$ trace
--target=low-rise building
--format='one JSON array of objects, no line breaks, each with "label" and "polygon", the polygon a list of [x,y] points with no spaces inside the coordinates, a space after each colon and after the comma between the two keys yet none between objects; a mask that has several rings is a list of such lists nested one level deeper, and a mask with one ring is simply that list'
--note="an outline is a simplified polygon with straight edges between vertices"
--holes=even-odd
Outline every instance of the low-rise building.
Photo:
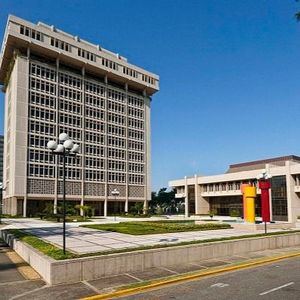
[{"label": "low-rise building", "polygon": [[[257,186],[257,176],[265,170],[272,176],[271,183],[270,199],[271,205],[271,216],[273,221],[282,221],[295,222],[300,214],[300,157],[292,155],[289,156],[279,157],[242,163],[230,165],[228,171],[223,174],[208,176],[201,176],[195,175],[191,177],[184,176],[184,178],[170,181],[169,186],[176,189],[176,198],[182,198],[185,202],[185,214],[206,214],[214,209],[217,215],[230,215],[233,213],[242,216],[242,198],[241,185],[247,183]],[[260,217],[260,191],[257,187],[256,211],[256,215]]]}]

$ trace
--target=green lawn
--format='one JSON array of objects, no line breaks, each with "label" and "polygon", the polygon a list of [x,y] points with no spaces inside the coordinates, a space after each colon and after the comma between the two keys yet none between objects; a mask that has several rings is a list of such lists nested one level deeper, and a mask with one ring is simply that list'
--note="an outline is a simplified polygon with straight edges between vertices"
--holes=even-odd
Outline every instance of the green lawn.
[{"label": "green lawn", "polygon": [[134,235],[145,235],[150,234],[169,233],[191,231],[201,231],[205,230],[226,229],[232,227],[228,224],[215,224],[211,223],[203,224],[197,224],[193,221],[144,221],[140,222],[121,222],[116,224],[82,225],[84,227],[101,230],[116,232]]}]

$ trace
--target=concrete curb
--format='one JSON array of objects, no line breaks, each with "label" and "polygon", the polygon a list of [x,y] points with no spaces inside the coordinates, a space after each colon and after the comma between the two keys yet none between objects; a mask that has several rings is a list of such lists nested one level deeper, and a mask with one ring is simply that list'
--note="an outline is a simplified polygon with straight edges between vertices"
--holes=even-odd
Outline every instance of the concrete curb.
[{"label": "concrete curb", "polygon": [[235,271],[248,268],[270,263],[277,261],[286,259],[300,256],[300,251],[295,253],[291,253],[286,255],[278,256],[273,257],[265,259],[260,259],[246,263],[222,268],[199,272],[187,275],[177,276],[174,278],[165,279],[138,287],[130,288],[110,293],[83,298],[83,300],[98,300],[111,299],[117,297],[122,297],[147,291],[153,290],[167,286],[173,284],[196,280],[198,279],[231,271]]}]

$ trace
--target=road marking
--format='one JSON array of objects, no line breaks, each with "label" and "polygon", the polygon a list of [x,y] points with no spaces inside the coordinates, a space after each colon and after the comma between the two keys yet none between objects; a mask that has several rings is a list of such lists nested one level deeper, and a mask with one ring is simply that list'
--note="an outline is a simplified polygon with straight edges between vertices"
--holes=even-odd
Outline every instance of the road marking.
[{"label": "road marking", "polygon": [[221,288],[229,286],[229,284],[221,283],[217,283],[210,286],[211,287],[217,287]]},{"label": "road marking", "polygon": [[159,268],[167,271],[174,274],[179,274],[179,273],[173,270],[169,269],[165,267],[159,267]]},{"label": "road marking", "polygon": [[91,289],[97,294],[101,294],[100,290],[96,288],[96,287],[84,280],[83,282],[82,280],[82,283],[89,287]]},{"label": "road marking", "polygon": [[231,266],[226,266],[221,268],[209,270],[209,269],[204,270],[190,274],[186,274],[173,278],[164,278],[136,287],[130,287],[122,289],[109,293],[83,298],[85,300],[106,300],[111,299],[114,297],[122,297],[134,294],[142,293],[153,290],[159,289],[173,284],[177,284],[201,279],[202,278],[214,276],[219,275],[223,273],[231,271],[235,271],[259,266],[272,263],[281,260],[300,256],[300,252],[295,252],[287,255],[277,256],[272,257],[268,258],[259,259],[242,264],[235,265]]},{"label": "road marking", "polygon": [[283,288],[294,284],[294,282],[290,282],[286,284],[272,289],[261,293],[259,294],[260,296],[268,294],[275,291],[279,290]]},{"label": "road marking", "polygon": [[125,275],[134,279],[140,282],[144,281],[143,280],[139,278],[128,273],[125,273]]},{"label": "road marking", "polygon": [[49,287],[50,286],[46,284],[46,285],[37,288],[23,293],[16,295],[10,298],[10,300],[18,299],[19,298],[24,296],[29,295],[37,291],[42,290]]}]

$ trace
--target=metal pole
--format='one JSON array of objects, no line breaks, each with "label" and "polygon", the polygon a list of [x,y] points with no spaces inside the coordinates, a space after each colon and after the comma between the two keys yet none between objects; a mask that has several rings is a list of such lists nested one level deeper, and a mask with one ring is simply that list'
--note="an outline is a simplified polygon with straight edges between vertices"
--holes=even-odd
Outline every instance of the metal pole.
[{"label": "metal pole", "polygon": [[264,221],[265,225],[265,234],[267,234],[267,223],[265,222]]},{"label": "metal pole", "polygon": [[114,209],[114,221],[116,221],[116,194],[115,196]]},{"label": "metal pole", "polygon": [[66,249],[66,203],[65,198],[66,194],[65,185],[65,178],[66,174],[65,173],[66,155],[65,151],[64,149],[63,158],[63,252],[65,255]]}]

